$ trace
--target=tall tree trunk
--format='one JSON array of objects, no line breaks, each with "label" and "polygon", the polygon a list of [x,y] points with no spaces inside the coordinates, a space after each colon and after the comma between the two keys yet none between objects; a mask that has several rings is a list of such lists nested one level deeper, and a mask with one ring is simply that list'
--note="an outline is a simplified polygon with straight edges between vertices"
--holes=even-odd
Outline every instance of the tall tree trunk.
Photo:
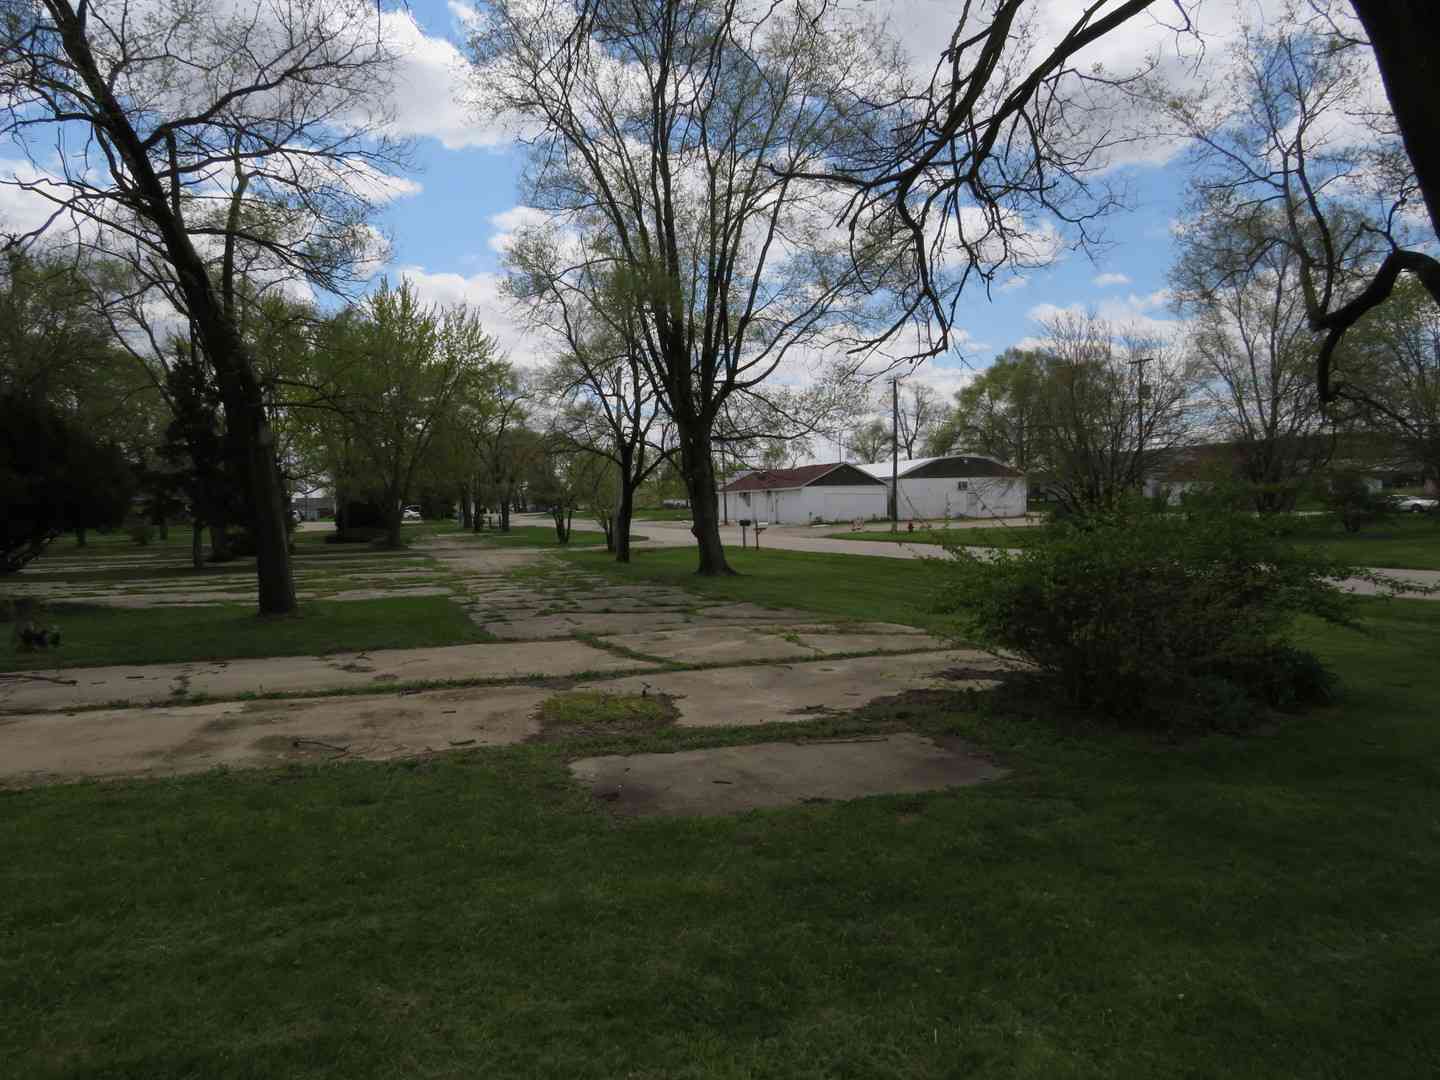
[{"label": "tall tree trunk", "polygon": [[80,527],[75,530],[75,534],[78,547],[86,547],[88,542],[85,527]]},{"label": "tall tree trunk", "polygon": [[461,529],[473,529],[475,514],[475,508],[468,485],[463,486],[460,493],[461,513]]},{"label": "tall tree trunk", "polygon": [[192,522],[192,542],[191,547],[192,565],[195,570],[203,569],[204,564],[203,539],[204,525],[197,520]]},{"label": "tall tree trunk", "polygon": [[629,563],[631,559],[630,537],[631,521],[633,516],[635,487],[632,476],[629,460],[627,459],[621,470],[619,494],[611,526],[615,558],[618,563]]},{"label": "tall tree trunk", "polygon": [[102,129],[129,171],[127,205],[156,227],[196,333],[217,373],[227,428],[235,431],[246,452],[256,540],[258,605],[261,615],[291,614],[297,608],[273,430],[269,426],[253,361],[233,319],[223,312],[206,264],[194,245],[183,219],[178,191],[169,191],[152,164],[144,144],[112,85],[102,76],[90,47],[82,18],[67,0],[52,0],[48,5],[63,47],[98,108],[96,126]]},{"label": "tall tree trunk", "polygon": [[393,505],[388,505],[386,511],[386,543],[388,548],[397,549],[402,546],[403,510],[395,500],[388,500]]},{"label": "tall tree trunk", "polygon": [[210,561],[218,563],[228,561],[233,557],[229,540],[228,529],[225,525],[212,525],[210,529],[211,539],[211,550]]},{"label": "tall tree trunk", "polygon": [[693,519],[692,534],[696,537],[698,552],[697,574],[703,576],[733,575],[735,571],[728,565],[719,532],[718,488],[714,468],[709,431],[695,429],[680,432],[681,465],[691,503]]}]

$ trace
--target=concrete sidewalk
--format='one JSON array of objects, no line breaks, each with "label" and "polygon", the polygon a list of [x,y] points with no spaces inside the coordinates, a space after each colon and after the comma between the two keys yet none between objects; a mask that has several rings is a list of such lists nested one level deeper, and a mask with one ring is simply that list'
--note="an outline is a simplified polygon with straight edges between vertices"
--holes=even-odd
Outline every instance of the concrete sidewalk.
[{"label": "concrete sidewalk", "polygon": [[43,670],[13,673],[20,678],[0,679],[0,713],[49,711],[122,702],[137,705],[163,704],[202,694],[217,697],[283,692],[297,694],[335,690],[384,689],[386,684],[434,680],[491,679],[516,680],[652,668],[656,665],[612,653],[575,640],[520,643],[491,643],[312,656],[292,656],[179,663]]}]

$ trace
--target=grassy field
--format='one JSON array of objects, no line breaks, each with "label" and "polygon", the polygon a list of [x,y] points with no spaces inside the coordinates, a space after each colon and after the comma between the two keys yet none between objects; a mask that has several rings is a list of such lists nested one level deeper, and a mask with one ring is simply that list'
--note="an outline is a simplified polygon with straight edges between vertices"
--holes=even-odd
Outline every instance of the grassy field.
[{"label": "grassy field", "polygon": [[0,671],[291,655],[314,655],[340,651],[458,644],[489,639],[461,607],[441,595],[333,602],[318,600],[305,602],[297,618],[261,620],[252,605],[232,605],[135,609],[64,603],[53,604],[41,621],[59,626],[63,636],[60,648],[32,653],[16,652],[10,644],[12,624],[0,621]]},{"label": "grassy field", "polygon": [[1401,569],[1440,570],[1440,515],[1402,515],[1366,528],[1358,534],[1347,534],[1339,524],[1328,517],[1318,516],[1302,518],[1297,537],[1299,541],[1314,544],[1334,555],[1348,559],[1359,565]]},{"label": "grassy field", "polygon": [[[1313,544],[1334,555],[1352,561],[1357,565],[1399,569],[1440,570],[1440,515],[1399,515],[1389,520],[1366,528],[1358,534],[1349,534],[1332,518],[1326,515],[1305,515],[1295,518],[1297,542]],[[913,533],[896,533],[867,531],[827,533],[830,538],[882,542],[937,543],[960,538],[966,545],[1019,547],[1044,535],[1044,526],[1016,527],[998,526],[958,530],[920,530]]]},{"label": "grassy field", "polygon": [[827,538],[892,543],[939,544],[958,539],[971,546],[995,546],[1020,547],[1029,534],[1039,535],[1044,526],[1004,526],[957,529],[918,529],[913,532],[906,532],[903,527],[897,532],[866,530],[855,532],[847,531],[826,534]]},{"label": "grassy field", "polygon": [[[558,543],[555,528],[548,526],[513,526],[509,532],[488,531],[468,534],[476,542],[487,546],[504,547],[550,547],[562,550],[566,547],[604,547],[605,537],[603,531],[572,528],[568,544],[563,546]],[[642,536],[631,534],[632,541],[647,539]]]},{"label": "grassy field", "polygon": [[697,578],[694,573],[696,558],[693,548],[658,548],[633,551],[630,565],[617,564],[602,552],[569,555],[575,565],[623,581],[655,582],[680,587],[707,597],[751,602],[774,607],[799,607],[832,616],[930,626],[936,621],[924,608],[935,570],[924,562],[872,559],[859,556],[803,553],[778,550],[727,550],[725,555],[738,576],[719,578]]},{"label": "grassy field", "polygon": [[689,522],[694,518],[692,509],[654,508],[656,509],[638,509],[634,511],[633,518],[637,521],[651,520],[656,521],[680,521]]},{"label": "grassy field", "polygon": [[1,1061],[14,1077],[192,1078],[637,1077],[660,1078],[923,1078],[1426,1077],[1440,1070],[1440,930],[1434,899],[1440,887],[1440,689],[1432,675],[1440,637],[1440,604],[1369,602],[1372,636],[1306,629],[1347,680],[1344,701],[1254,737],[1171,742],[992,712],[960,696],[921,696],[844,719],[787,726],[786,737],[854,737],[895,727],[965,736],[1014,771],[1010,780],[958,791],[825,803],[721,819],[614,821],[570,783],[565,762],[578,755],[774,738],[768,729],[694,730],[544,742],[407,763],[300,767],[156,781],[82,784],[0,794]]}]

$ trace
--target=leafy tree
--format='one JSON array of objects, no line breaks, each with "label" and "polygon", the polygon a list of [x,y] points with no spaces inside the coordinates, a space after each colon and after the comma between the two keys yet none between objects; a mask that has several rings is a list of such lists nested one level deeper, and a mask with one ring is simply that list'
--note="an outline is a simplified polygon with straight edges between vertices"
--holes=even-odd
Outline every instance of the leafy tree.
[{"label": "leafy tree", "polygon": [[[334,254],[365,231],[365,215],[376,175],[396,161],[395,144],[383,135],[383,97],[393,57],[374,11],[356,0],[304,0],[276,5],[255,2],[219,11],[198,11],[186,0],[160,0],[138,16],[124,0],[74,4],[67,0],[8,5],[0,15],[0,126],[34,161],[57,145],[65,156],[59,174],[36,181],[13,174],[4,180],[54,204],[44,229],[69,228],[86,243],[137,248],[173,284],[175,296],[216,373],[229,435],[245,452],[256,530],[259,607],[263,614],[290,614],[296,606],[276,448],[253,355],[214,275],[212,238],[239,235],[203,208],[220,206],[231,219],[247,197],[284,210],[299,227],[271,233],[255,229],[247,238],[270,252],[282,273],[324,286],[336,284]],[[68,148],[103,151],[99,167]]]},{"label": "leafy tree", "polygon": [[1329,484],[1325,496],[1326,504],[1347,533],[1357,534],[1367,526],[1384,520],[1396,514],[1396,507],[1387,495],[1370,487],[1361,473],[1350,469],[1341,469],[1334,472],[1329,478]]},{"label": "leafy tree", "polygon": [[1052,359],[1043,352],[1011,348],[1001,353],[985,371],[956,393],[954,409],[931,435],[926,452],[934,456],[953,451],[993,457],[1025,473],[1043,462],[1042,444],[1046,434],[1044,390]]},{"label": "leafy tree", "polygon": [[850,450],[857,460],[863,463],[872,463],[889,456],[892,443],[892,435],[891,428],[881,420],[874,419],[850,432],[847,438]]},{"label": "leafy tree", "polygon": [[1299,493],[1329,460],[1334,445],[1332,419],[1322,407],[1313,376],[1314,348],[1300,282],[1300,261],[1288,244],[1252,249],[1245,236],[1226,224],[1211,223],[1190,230],[1182,237],[1180,257],[1171,275],[1177,309],[1189,316],[1193,329],[1188,343],[1216,436],[1225,441],[1237,475],[1247,483],[1255,509],[1262,512],[1292,510]]},{"label": "leafy tree", "polygon": [[1370,431],[1388,435],[1405,455],[1417,462],[1427,488],[1434,490],[1440,483],[1440,310],[1417,281],[1400,281],[1388,303],[1371,310],[1355,326],[1346,340],[1348,364],[1363,371],[1369,400],[1358,412],[1357,421]]},{"label": "leafy tree", "polygon": [[408,282],[395,289],[383,280],[362,305],[333,319],[316,360],[323,401],[337,420],[351,472],[350,483],[373,494],[384,509],[388,544],[401,545],[403,508],[442,430],[455,422],[457,409],[469,381],[482,379],[497,362],[495,340],[485,333],[476,315],[463,305],[442,309],[423,305]]},{"label": "leafy tree", "polygon": [[205,372],[203,354],[186,350],[177,342],[176,357],[167,370],[166,387],[173,414],[160,455],[171,467],[188,506],[192,530],[192,563],[198,570],[203,564],[202,536],[206,528],[212,530],[212,561],[226,561],[234,556],[228,530],[249,524],[248,486],[245,482],[243,458],[238,460],[224,436],[221,403],[212,378]]},{"label": "leafy tree", "polygon": [[119,448],[106,444],[54,406],[40,399],[0,388],[0,490],[0,575],[17,572],[42,552],[54,538],[69,530],[112,527],[122,523],[129,509],[134,479]]}]

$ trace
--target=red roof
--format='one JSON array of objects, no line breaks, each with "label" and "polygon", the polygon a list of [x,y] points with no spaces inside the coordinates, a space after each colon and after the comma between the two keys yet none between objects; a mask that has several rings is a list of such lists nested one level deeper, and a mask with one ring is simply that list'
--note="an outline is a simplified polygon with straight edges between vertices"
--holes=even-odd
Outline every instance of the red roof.
[{"label": "red roof", "polygon": [[827,464],[811,465],[787,469],[757,470],[734,481],[722,489],[731,492],[799,488],[807,485],[845,464],[839,462]]}]

